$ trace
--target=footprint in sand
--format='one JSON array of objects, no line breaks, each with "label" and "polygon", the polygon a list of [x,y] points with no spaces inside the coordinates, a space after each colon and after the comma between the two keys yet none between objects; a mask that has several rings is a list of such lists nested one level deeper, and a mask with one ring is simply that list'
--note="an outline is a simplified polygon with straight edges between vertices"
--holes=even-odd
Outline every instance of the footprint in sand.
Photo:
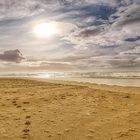
[{"label": "footprint in sand", "polygon": [[23,104],[30,104],[30,102],[23,102]]},{"label": "footprint in sand", "polygon": [[17,108],[21,108],[23,106],[18,105]]},{"label": "footprint in sand", "polygon": [[31,117],[32,116],[28,115],[24,118],[28,119],[31,118]]},{"label": "footprint in sand", "polygon": [[28,126],[32,123],[30,121],[26,121],[25,124],[26,125]]},{"label": "footprint in sand", "polygon": [[30,132],[30,130],[26,128],[27,129],[25,129],[22,131],[26,133]]},{"label": "footprint in sand", "polygon": [[70,132],[70,129],[65,129],[64,132]]},{"label": "footprint in sand", "polygon": [[26,134],[23,134],[22,138],[25,139],[29,139],[30,135],[25,133]]},{"label": "footprint in sand", "polygon": [[52,137],[54,136],[50,134],[49,136],[48,134],[48,137]]},{"label": "footprint in sand", "polygon": [[21,138],[26,139],[30,137],[29,131],[30,133],[30,129],[25,128],[23,131],[23,137]]},{"label": "footprint in sand", "polygon": [[15,99],[14,101],[12,101],[13,104],[17,104],[16,103]]},{"label": "footprint in sand", "polygon": [[26,109],[24,108],[21,110],[26,111]]},{"label": "footprint in sand", "polygon": [[23,131],[23,137],[21,138],[26,139],[28,139],[30,136],[29,132],[30,132],[29,126],[31,125],[31,121],[27,119],[30,119],[31,117],[32,116],[28,115],[26,116],[25,117],[26,121],[25,121],[24,125],[25,123],[25,129]]},{"label": "footprint in sand", "polygon": [[12,103],[14,106],[18,106],[17,102],[14,98],[12,102]]},{"label": "footprint in sand", "polygon": [[15,101],[12,101],[12,103],[15,107],[16,105],[16,108],[20,108],[23,107],[19,105],[18,106],[17,101],[13,100]]}]

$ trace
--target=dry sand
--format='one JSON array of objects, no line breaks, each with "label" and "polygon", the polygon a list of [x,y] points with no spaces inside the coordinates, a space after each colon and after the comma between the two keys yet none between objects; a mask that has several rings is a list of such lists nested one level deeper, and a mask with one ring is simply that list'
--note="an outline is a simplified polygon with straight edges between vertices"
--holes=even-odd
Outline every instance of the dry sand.
[{"label": "dry sand", "polygon": [[46,82],[34,80],[25,79],[7,78],[1,78],[0,81],[0,140],[140,140],[140,88],[128,87],[110,86],[90,84],[86,84],[63,82],[54,82],[50,81]]}]

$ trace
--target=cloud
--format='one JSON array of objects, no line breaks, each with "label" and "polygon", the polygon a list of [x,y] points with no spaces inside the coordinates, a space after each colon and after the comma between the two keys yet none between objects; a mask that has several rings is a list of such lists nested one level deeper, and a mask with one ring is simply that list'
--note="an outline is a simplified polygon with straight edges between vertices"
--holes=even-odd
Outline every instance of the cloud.
[{"label": "cloud", "polygon": [[76,69],[76,67],[70,63],[64,62],[46,61],[48,60],[27,60],[27,59],[21,63],[15,63],[3,61],[4,62],[0,63],[1,71],[7,72],[8,71],[9,73],[9,69],[11,71],[22,72],[26,71],[30,72],[41,71],[46,71],[44,72],[49,71],[71,71]]},{"label": "cloud", "polygon": [[140,32],[139,30],[140,28],[139,29],[140,21],[140,11],[139,13],[140,9],[140,5],[139,4],[135,5],[137,4],[133,4],[127,7],[121,8],[118,11],[115,15],[119,17],[113,21],[112,28],[115,28],[117,30],[123,30],[121,31],[126,32],[126,36],[130,35],[133,36],[139,36]]},{"label": "cloud", "polygon": [[40,14],[44,12],[46,12],[51,13],[49,12],[53,9],[56,9],[59,4],[59,0],[23,0],[25,1],[19,0],[4,0],[0,1],[0,19],[17,19],[17,18],[21,19],[21,18],[34,16]]},{"label": "cloud", "polygon": [[89,29],[89,27],[85,29],[80,31],[80,33],[78,33],[77,37],[84,37],[82,38],[87,37],[94,36],[98,35],[104,31],[104,27],[102,26],[97,27],[93,26],[95,27],[90,27]]},{"label": "cloud", "polygon": [[[74,70],[81,70],[85,69],[90,70],[98,68],[100,69],[109,68],[115,69],[140,67],[139,62],[139,54],[140,16],[140,4],[139,0],[76,0],[11,0],[4,0],[0,2],[0,49],[2,50],[6,49],[9,50],[0,55],[1,65],[6,68],[21,70],[21,69],[32,70],[61,70],[65,69]],[[53,38],[49,39],[40,39],[35,36],[32,31],[34,26],[41,22],[53,22],[57,23],[60,30],[59,34]],[[27,59],[23,61],[23,57],[19,49],[26,55],[26,58],[32,58],[36,61],[30,61]],[[14,50],[18,48],[19,50]]]},{"label": "cloud", "polygon": [[138,36],[134,37],[126,38],[125,41],[134,42],[140,40],[140,36]]},{"label": "cloud", "polygon": [[8,61],[18,63],[20,63],[24,58],[19,50],[18,49],[16,50],[12,50],[4,51],[4,53],[2,54],[0,54],[0,60],[4,61]]}]

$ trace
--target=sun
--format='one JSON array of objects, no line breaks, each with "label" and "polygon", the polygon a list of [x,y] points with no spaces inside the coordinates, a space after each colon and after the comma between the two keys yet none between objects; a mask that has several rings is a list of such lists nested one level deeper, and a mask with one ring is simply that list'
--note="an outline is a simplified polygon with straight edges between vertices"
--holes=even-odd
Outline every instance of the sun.
[{"label": "sun", "polygon": [[35,33],[37,37],[44,38],[48,38],[53,37],[53,36],[58,34],[58,28],[56,24],[52,22],[46,23],[48,22],[43,22],[45,23],[40,23],[35,26],[34,29],[34,33]]}]

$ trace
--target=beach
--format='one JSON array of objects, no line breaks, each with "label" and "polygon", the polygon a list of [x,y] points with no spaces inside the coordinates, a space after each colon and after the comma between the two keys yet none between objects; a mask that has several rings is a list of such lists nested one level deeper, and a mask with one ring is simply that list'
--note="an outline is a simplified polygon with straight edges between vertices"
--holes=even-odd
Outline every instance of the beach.
[{"label": "beach", "polygon": [[0,140],[140,140],[140,87],[126,87],[116,86],[100,85],[88,83],[83,83],[73,82],[46,80],[23,78],[0,78]]}]

